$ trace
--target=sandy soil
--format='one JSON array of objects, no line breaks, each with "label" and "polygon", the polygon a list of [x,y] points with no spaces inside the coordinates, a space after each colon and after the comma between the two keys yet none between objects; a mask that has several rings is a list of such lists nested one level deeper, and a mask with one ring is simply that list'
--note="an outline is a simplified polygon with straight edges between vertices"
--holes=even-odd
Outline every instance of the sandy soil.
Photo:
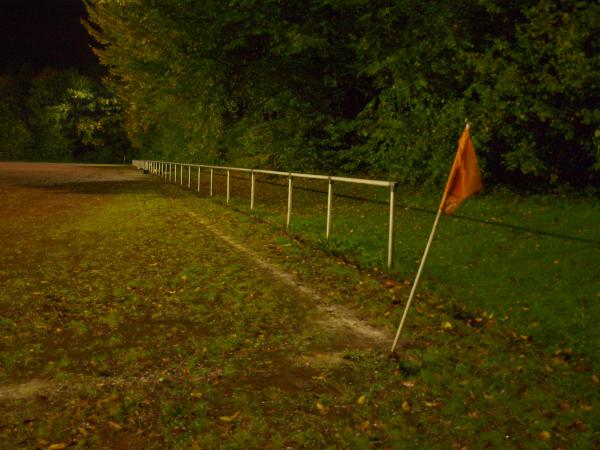
[{"label": "sandy soil", "polygon": [[0,185],[39,186],[55,186],[72,183],[95,182],[134,181],[144,180],[144,176],[138,171],[127,166],[89,165],[78,164],[44,163],[0,162]]}]

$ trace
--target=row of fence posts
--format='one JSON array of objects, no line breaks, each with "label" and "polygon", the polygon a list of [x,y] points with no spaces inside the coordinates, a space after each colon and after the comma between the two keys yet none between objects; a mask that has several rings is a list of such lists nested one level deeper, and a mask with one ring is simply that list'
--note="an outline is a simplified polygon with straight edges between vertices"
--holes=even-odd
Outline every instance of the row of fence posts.
[{"label": "row of fence posts", "polygon": [[202,165],[186,164],[162,161],[144,160],[135,160],[131,163],[138,168],[162,177],[169,182],[173,181],[177,184],[179,174],[179,184],[184,185],[184,167],[187,167],[187,187],[191,189],[192,167],[197,167],[197,192],[200,192],[201,174],[201,168],[209,169],[210,173],[209,196],[213,197],[213,179],[215,170],[226,171],[226,203],[229,204],[230,198],[230,180],[232,171],[236,171],[250,173],[250,210],[254,210],[255,202],[255,193],[256,173],[288,177],[287,209],[286,220],[286,230],[290,229],[293,194],[293,178],[301,178],[326,180],[328,184],[327,197],[326,229],[325,231],[326,239],[329,240],[331,235],[331,229],[333,190],[334,181],[377,186],[389,186],[389,214],[387,260],[387,267],[391,268],[394,260],[395,194],[398,182],[340,177],[264,170]]}]

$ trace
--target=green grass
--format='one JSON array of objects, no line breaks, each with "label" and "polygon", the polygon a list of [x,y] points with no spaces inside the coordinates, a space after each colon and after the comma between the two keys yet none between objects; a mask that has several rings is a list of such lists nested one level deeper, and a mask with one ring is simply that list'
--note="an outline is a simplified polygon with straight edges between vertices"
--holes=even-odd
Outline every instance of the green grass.
[{"label": "green grass", "polygon": [[[565,348],[585,354],[596,371],[600,369],[600,328],[597,324],[600,313],[600,203],[597,199],[544,195],[524,197],[505,192],[474,196],[466,202],[454,216],[442,218],[425,270],[421,289],[433,292],[466,306],[510,321],[519,334],[528,335],[553,352]],[[327,252],[345,257],[365,268],[386,268],[388,208],[385,204],[336,197],[333,203],[333,232],[329,242],[324,239],[326,195],[297,189],[294,193],[292,234],[307,240]],[[412,282],[433,223],[438,197],[414,193],[407,193],[399,189],[396,216],[395,265],[391,272],[396,277]],[[268,190],[265,200],[257,203],[255,215],[280,227],[284,226],[286,207],[286,188],[258,184],[257,190]],[[340,194],[386,202],[386,189],[338,185],[334,187]],[[246,199],[236,198],[231,203],[243,212],[249,210]],[[323,191],[324,186],[312,183],[304,187]]]},{"label": "green grass", "polygon": [[[315,305],[219,239],[187,213],[191,212],[214,225],[262,258],[282,268],[320,292],[328,303],[349,305],[381,328],[393,332],[409,287],[403,280],[413,274],[432,215],[408,209],[398,212],[398,265],[392,274],[373,265],[382,259],[376,226],[381,206],[335,202],[335,248],[318,240],[324,220],[315,200],[295,197],[294,230],[303,240],[281,232],[278,204],[266,198],[252,216],[161,182],[150,181],[124,186],[111,183],[64,186],[93,203],[78,212],[37,221],[30,218],[0,220],[0,317],[0,391],[38,379],[47,385],[42,395],[0,400],[0,448],[46,448],[58,442],[77,448],[480,448],[595,448],[600,444],[600,397],[591,344],[572,345],[559,339],[560,326],[549,333],[538,309],[556,308],[557,299],[545,304],[511,294],[511,285],[493,288],[493,276],[467,259],[495,254],[482,249],[507,238],[502,251],[515,246],[521,259],[531,254],[533,261],[513,260],[519,278],[535,271],[528,266],[557,248],[550,236],[518,235],[515,230],[456,219],[445,220],[424,283],[396,357],[388,356],[388,346],[366,346],[319,325]],[[542,199],[518,199],[502,207],[509,196],[478,197],[459,211],[465,215],[504,210],[516,217],[530,208],[535,219],[517,224],[531,228],[542,222]],[[570,236],[592,239],[593,204],[568,200],[573,230]],[[552,256],[550,268],[567,277],[562,263],[593,254],[587,250]],[[582,282],[597,269],[583,266],[563,296],[590,288]],[[341,360],[329,365],[306,361],[318,354],[341,353]],[[452,285],[463,270],[449,270],[471,264],[469,279],[459,286]],[[575,332],[593,342],[595,330],[582,326]],[[330,255],[346,245],[348,261]],[[235,197],[231,201],[241,209],[248,205]],[[539,254],[533,251],[532,239],[540,243]],[[343,227],[354,230],[350,238],[342,234]],[[343,220],[343,208],[354,214]],[[591,306],[586,314],[599,316]],[[547,280],[541,275],[528,283]],[[272,227],[258,219],[273,220]],[[554,217],[567,221],[558,211]]]}]

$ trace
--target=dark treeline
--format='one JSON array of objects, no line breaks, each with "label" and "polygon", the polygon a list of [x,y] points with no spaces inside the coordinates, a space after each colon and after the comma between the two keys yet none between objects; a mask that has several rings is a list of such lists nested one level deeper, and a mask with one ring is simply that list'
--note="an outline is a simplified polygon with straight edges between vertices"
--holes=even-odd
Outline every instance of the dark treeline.
[{"label": "dark treeline", "polygon": [[110,71],[110,85],[123,105],[127,132],[132,144],[146,157],[324,172],[357,173],[394,178],[413,185],[440,183],[447,173],[465,119],[473,123],[473,134],[487,182],[544,188],[568,185],[577,188],[598,186],[600,163],[600,4],[596,1],[554,0],[201,0],[88,0],[89,30],[98,42],[97,54]]},{"label": "dark treeline", "polygon": [[97,77],[83,74],[74,69],[43,69],[36,73],[27,66],[4,70],[0,75],[0,160],[49,161],[111,163],[124,163],[131,157],[131,149],[122,125],[122,113],[115,96],[106,89]]}]

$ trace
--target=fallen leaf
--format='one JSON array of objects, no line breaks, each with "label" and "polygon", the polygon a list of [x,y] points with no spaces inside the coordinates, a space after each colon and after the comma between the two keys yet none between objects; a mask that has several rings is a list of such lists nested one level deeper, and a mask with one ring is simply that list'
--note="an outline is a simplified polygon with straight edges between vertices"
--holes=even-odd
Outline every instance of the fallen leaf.
[{"label": "fallen leaf", "polygon": [[357,425],[357,428],[361,431],[365,431],[370,428],[370,422],[367,420]]},{"label": "fallen leaf", "polygon": [[578,431],[582,432],[586,432],[587,430],[587,425],[579,419],[575,419],[573,423],[571,425],[572,428],[576,428]]},{"label": "fallen leaf", "polygon": [[409,388],[413,388],[414,387],[416,383],[413,381],[402,381],[401,384],[405,387]]},{"label": "fallen leaf", "polygon": [[122,426],[120,424],[113,421],[108,421],[108,425],[113,429],[116,431],[120,431],[122,428]]},{"label": "fallen leaf", "polygon": [[565,401],[559,401],[558,404],[560,410],[563,411],[569,411],[571,408],[571,406],[569,402]]},{"label": "fallen leaf", "polygon": [[193,392],[190,394],[192,398],[194,398],[199,399],[203,397],[203,393],[201,392]]},{"label": "fallen leaf", "polygon": [[51,444],[48,448],[47,446],[47,450],[56,450],[65,449],[67,446],[67,444],[63,443],[58,443],[54,444]]},{"label": "fallen leaf", "polygon": [[442,323],[441,328],[443,330],[452,330],[453,328],[452,324],[451,323],[446,321]]},{"label": "fallen leaf", "polygon": [[596,384],[600,384],[600,378],[595,374],[594,373],[591,377],[592,382]]},{"label": "fallen leaf", "polygon": [[327,409],[321,402],[317,401],[316,404],[317,409],[323,414],[325,414],[327,413]]},{"label": "fallen leaf", "polygon": [[238,411],[231,416],[221,416],[218,418],[222,421],[227,422],[231,422],[235,420],[240,414],[240,411]]},{"label": "fallen leaf", "polygon": [[402,402],[402,410],[407,412],[410,411],[410,406],[409,402],[405,400],[405,401]]},{"label": "fallen leaf", "polygon": [[366,399],[365,395],[361,395],[358,399],[357,402],[359,405],[363,405],[364,404]]},{"label": "fallen leaf", "polygon": [[551,434],[547,431],[543,431],[538,434],[539,439],[543,441],[547,441],[551,438]]}]

